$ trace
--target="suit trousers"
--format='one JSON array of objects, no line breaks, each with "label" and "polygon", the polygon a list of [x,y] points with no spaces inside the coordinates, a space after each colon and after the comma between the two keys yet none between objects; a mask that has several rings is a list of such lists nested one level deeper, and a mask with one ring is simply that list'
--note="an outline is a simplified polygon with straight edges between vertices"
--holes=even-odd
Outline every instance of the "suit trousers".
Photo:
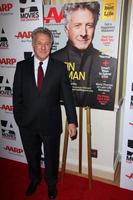
[{"label": "suit trousers", "polygon": [[57,135],[53,136],[44,135],[42,131],[38,130],[32,130],[29,128],[20,128],[20,133],[22,142],[27,160],[28,164],[29,172],[29,176],[32,181],[39,181],[41,178],[41,170],[40,166],[42,150],[42,146],[43,146],[44,154],[45,174],[45,180],[48,185],[49,186],[53,186],[56,184],[58,176],[59,161],[60,141],[60,134],[55,134]]}]

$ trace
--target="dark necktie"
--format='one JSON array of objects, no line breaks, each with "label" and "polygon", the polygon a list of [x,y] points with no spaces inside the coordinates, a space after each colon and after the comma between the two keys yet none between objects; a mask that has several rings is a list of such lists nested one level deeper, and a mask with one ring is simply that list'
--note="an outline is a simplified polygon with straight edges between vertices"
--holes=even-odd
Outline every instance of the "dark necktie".
[{"label": "dark necktie", "polygon": [[42,87],[43,83],[44,76],[43,67],[42,69],[43,62],[39,62],[38,73],[37,80],[37,84],[39,92],[41,92]]}]

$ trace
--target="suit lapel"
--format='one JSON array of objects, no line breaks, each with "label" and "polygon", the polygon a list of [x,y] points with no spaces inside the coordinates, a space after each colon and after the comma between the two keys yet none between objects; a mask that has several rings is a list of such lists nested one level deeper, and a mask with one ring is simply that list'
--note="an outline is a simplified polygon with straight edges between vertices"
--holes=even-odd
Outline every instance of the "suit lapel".
[{"label": "suit lapel", "polygon": [[38,92],[38,89],[36,83],[34,69],[34,57],[30,57],[32,58],[28,61],[28,67],[27,65],[29,75],[31,80],[32,87],[34,91],[34,92]]}]

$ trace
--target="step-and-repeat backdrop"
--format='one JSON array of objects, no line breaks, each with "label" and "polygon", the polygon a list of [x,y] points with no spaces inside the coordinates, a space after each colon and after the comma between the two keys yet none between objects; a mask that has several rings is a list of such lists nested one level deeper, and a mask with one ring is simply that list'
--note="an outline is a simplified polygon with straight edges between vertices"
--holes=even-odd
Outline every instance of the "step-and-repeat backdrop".
[{"label": "step-and-repeat backdrop", "polygon": [[126,94],[124,102],[124,110],[123,129],[123,138],[122,153],[121,172],[121,181],[120,186],[128,189],[133,190],[133,2],[132,2],[130,27],[129,32],[129,41],[128,60],[127,65],[126,90]]},{"label": "step-and-repeat backdrop", "polygon": [[12,97],[12,92],[13,80],[16,64],[16,62],[21,60],[31,55],[32,55],[31,34],[33,29],[39,26],[43,26],[43,19],[42,0],[20,0],[16,1],[12,0],[5,0],[0,2],[0,130],[0,156],[3,157],[24,162],[26,162],[25,156],[23,148],[20,137],[18,128],[14,120],[13,114]]}]

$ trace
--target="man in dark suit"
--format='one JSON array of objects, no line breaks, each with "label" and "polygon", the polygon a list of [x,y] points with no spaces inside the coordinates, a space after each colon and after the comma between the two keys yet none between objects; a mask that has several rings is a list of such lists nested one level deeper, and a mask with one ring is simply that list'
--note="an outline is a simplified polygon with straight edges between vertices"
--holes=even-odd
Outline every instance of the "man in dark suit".
[{"label": "man in dark suit", "polygon": [[[58,171],[59,161],[59,155],[60,137],[62,130],[62,121],[61,116],[60,97],[62,96],[66,112],[68,124],[68,130],[71,138],[75,137],[76,135],[77,118],[70,84],[66,67],[62,62],[55,60],[51,58],[50,53],[53,41],[53,37],[51,33],[47,28],[39,27],[33,31],[32,36],[32,44],[34,51],[35,55],[28,59],[19,62],[18,61],[14,78],[13,89],[13,110],[15,119],[20,131],[20,133],[28,164],[29,170],[29,175],[31,181],[25,195],[29,196],[32,195],[35,191],[41,179],[40,165],[41,155],[41,144],[43,143],[44,148],[45,166],[45,179],[48,186],[48,193],[49,199],[53,199],[57,196],[57,191],[56,187]],[[41,74],[39,79],[38,77],[39,69],[41,64]],[[42,84],[40,87],[40,84],[42,78]]]},{"label": "man in dark suit", "polygon": [[94,2],[90,2],[70,3],[64,4],[63,8],[62,8],[65,25],[65,30],[68,37],[67,43],[65,47],[53,53],[52,52],[52,57],[65,63],[68,70],[73,92],[75,103],[76,106],[80,107],[84,107],[89,106],[93,108],[112,110],[114,109],[115,89],[117,64],[117,60],[108,55],[106,55],[101,52],[93,46],[93,40],[97,22],[98,22],[100,11],[100,6],[99,2],[95,1]]}]

